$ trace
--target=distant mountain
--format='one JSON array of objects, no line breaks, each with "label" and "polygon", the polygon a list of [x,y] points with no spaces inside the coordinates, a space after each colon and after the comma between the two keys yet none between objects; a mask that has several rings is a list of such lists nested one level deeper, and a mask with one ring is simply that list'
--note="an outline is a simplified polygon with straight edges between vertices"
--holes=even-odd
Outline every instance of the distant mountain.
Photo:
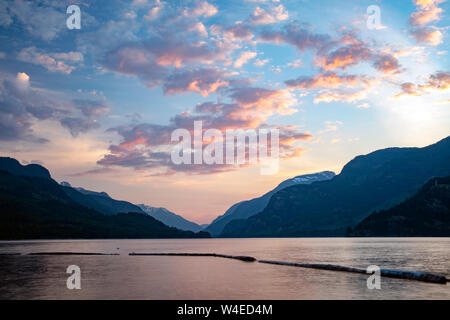
[{"label": "distant mountain", "polygon": [[111,198],[106,192],[97,192],[89,190],[83,189],[85,188],[77,187],[76,190],[81,193],[87,195],[96,196],[106,198],[112,199]]},{"label": "distant mountain", "polygon": [[156,219],[160,221],[169,226],[177,228],[181,230],[186,230],[196,232],[200,232],[203,228],[199,225],[193,222],[189,221],[178,215],[164,208],[159,208],[147,206],[143,204],[137,205],[146,213]]},{"label": "distant mountain", "polygon": [[109,216],[81,205],[68,196],[65,189],[52,179],[45,168],[32,166],[32,170],[18,167],[19,163],[10,158],[0,158],[0,240],[27,239],[54,239],[93,238],[188,238],[209,237],[209,233],[201,232],[196,234],[192,232],[179,230],[168,226],[144,213],[125,213]]},{"label": "distant mountain", "polygon": [[18,176],[40,177],[43,178],[51,179],[50,173],[47,169],[40,165],[36,164],[29,164],[24,166],[19,163],[16,159],[7,157],[0,157],[0,170],[6,171],[13,175]]},{"label": "distant mountain", "polygon": [[203,228],[196,224],[187,220],[182,217],[171,212],[164,208],[157,208],[144,205],[135,205],[129,202],[112,199],[106,192],[97,192],[78,187],[79,188],[74,188],[67,182],[63,181],[60,185],[70,198],[79,204],[107,215],[115,215],[121,213],[131,212],[148,214],[149,215],[168,226],[177,228],[183,230],[197,232],[201,231]]},{"label": "distant mountain", "polygon": [[435,144],[422,148],[390,148],[376,151],[366,155],[357,157],[345,165],[341,173],[329,181],[317,182],[310,185],[295,185],[279,191],[271,197],[269,203],[263,211],[247,219],[234,220],[227,225],[222,232],[222,236],[233,237],[278,237],[301,236],[338,236],[345,235],[347,227],[353,227],[375,210],[387,209],[400,203],[415,193],[428,180],[434,177],[450,176],[450,136]]},{"label": "distant mountain", "polygon": [[349,230],[348,235],[353,236],[384,237],[414,236],[416,237],[423,236],[450,237],[450,177],[444,178],[433,178],[427,183],[412,197],[398,205],[390,209],[372,213],[357,225],[353,230]]},{"label": "distant mountain", "polygon": [[139,207],[129,202],[116,200],[111,198],[107,193],[103,192],[96,192],[88,190],[81,188],[74,188],[67,182],[62,182],[61,185],[62,188],[71,199],[79,204],[107,215],[114,215],[120,213],[126,213],[130,212],[141,213],[145,212]]},{"label": "distant mountain", "polygon": [[205,230],[215,236],[219,235],[223,229],[230,221],[238,219],[245,219],[256,214],[264,209],[268,203],[272,195],[278,191],[291,186],[299,184],[310,184],[314,182],[328,180],[334,177],[336,173],[329,171],[318,172],[318,173],[302,175],[286,180],[281,183],[274,189],[260,197],[245,201],[240,202],[232,206],[226,211],[224,215],[220,216],[213,221]]}]

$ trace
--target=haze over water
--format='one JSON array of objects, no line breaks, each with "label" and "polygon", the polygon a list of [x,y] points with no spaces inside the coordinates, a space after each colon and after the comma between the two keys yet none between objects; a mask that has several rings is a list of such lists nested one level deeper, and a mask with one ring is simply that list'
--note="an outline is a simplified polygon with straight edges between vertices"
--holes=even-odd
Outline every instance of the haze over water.
[{"label": "haze over water", "polygon": [[[450,299],[450,286],[424,283],[415,281],[381,278],[381,290],[368,290],[365,275],[243,262],[220,258],[202,257],[128,256],[132,252],[168,252],[217,253],[254,256],[255,258],[303,263],[326,263],[363,268],[375,264],[381,268],[426,271],[450,276],[450,238],[286,238],[282,239],[178,239],[156,240],[72,240],[50,241],[0,241],[0,299]],[[81,269],[81,290],[67,290],[66,285],[67,275],[66,270],[69,265],[78,265]],[[119,256],[39,256],[24,255],[32,252],[87,252],[120,253]],[[5,255],[5,253],[21,253],[22,255]]]}]

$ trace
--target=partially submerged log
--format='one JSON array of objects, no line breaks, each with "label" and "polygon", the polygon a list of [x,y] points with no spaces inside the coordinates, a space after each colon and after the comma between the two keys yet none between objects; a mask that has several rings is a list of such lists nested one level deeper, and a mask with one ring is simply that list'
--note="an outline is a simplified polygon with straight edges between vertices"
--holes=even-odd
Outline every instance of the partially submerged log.
[{"label": "partially submerged log", "polygon": [[128,254],[131,256],[192,256],[217,257],[240,260],[246,262],[252,262],[257,261],[256,258],[249,256],[236,256],[220,254],[212,253],[133,253],[135,252]]},{"label": "partially submerged log", "polygon": [[393,278],[403,279],[407,279],[420,281],[434,283],[445,284],[449,281],[446,277],[442,275],[429,273],[428,272],[414,271],[394,270],[384,269],[380,269],[381,276]]},{"label": "partially submerged log", "polygon": [[277,261],[267,260],[260,260],[257,262],[268,264],[272,264],[290,266],[306,268],[319,269],[323,270],[338,271],[346,272],[359,273],[366,273],[366,271],[362,269],[355,268],[336,265],[326,264],[304,264],[288,262]]},{"label": "partially submerged log", "polygon": [[[448,281],[445,276],[437,274],[427,273],[429,272],[411,271],[400,270],[380,269],[380,275],[386,277],[392,278],[413,280],[431,283],[446,284]],[[369,274],[365,271],[367,270],[355,268],[336,265],[326,264],[305,264],[288,262],[265,260],[259,260],[260,263],[280,265],[317,269],[335,271],[347,272],[365,274]]]},{"label": "partially submerged log", "polygon": [[29,253],[29,255],[53,255],[64,256],[75,255],[94,256],[113,256],[120,255],[117,253],[104,253],[86,252],[38,252],[34,253]]}]

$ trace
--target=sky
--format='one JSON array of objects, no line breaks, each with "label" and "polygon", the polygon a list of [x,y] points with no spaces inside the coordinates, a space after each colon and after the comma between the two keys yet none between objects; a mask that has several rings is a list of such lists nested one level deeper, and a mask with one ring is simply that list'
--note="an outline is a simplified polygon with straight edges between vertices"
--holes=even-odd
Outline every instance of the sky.
[{"label": "sky", "polygon": [[[327,170],[339,172],[345,164],[356,156],[387,147],[426,146],[448,136],[450,125],[449,0],[356,1],[278,0],[187,0],[33,1],[0,1],[0,156],[14,157],[24,164],[39,163],[47,167],[58,182],[67,181],[74,186],[107,193],[114,198],[168,209],[198,223],[209,223],[235,203],[264,194],[284,180],[298,175]],[[224,133],[229,129],[278,129],[280,160],[278,172],[262,176],[259,163],[238,166],[219,164],[176,165],[171,160],[171,134],[178,129],[193,130],[194,121],[202,121],[204,130],[215,129]],[[80,8],[80,28],[69,28],[73,11],[66,12],[71,4]]]}]

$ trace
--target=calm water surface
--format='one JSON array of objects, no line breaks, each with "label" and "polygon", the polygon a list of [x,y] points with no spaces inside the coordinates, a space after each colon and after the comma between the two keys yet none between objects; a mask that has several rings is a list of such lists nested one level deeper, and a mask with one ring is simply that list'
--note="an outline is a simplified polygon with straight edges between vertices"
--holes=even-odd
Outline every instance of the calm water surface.
[{"label": "calm water surface", "polygon": [[[0,299],[446,299],[450,299],[450,285],[429,284],[413,281],[382,278],[381,290],[367,290],[365,275],[243,262],[220,258],[200,257],[171,257],[127,256],[131,252],[211,252],[238,255],[249,255],[257,258],[304,263],[328,263],[363,268],[374,264],[384,268],[425,271],[443,274],[450,278],[450,238],[297,238],[285,239],[229,239],[147,240],[89,240],[0,242]],[[33,252],[53,252],[58,251],[120,253],[120,256],[31,256],[26,254]],[[69,265],[77,265],[81,268],[82,290],[67,290],[66,285],[67,276],[66,270]],[[5,253],[21,253],[17,256],[4,255]]]}]

